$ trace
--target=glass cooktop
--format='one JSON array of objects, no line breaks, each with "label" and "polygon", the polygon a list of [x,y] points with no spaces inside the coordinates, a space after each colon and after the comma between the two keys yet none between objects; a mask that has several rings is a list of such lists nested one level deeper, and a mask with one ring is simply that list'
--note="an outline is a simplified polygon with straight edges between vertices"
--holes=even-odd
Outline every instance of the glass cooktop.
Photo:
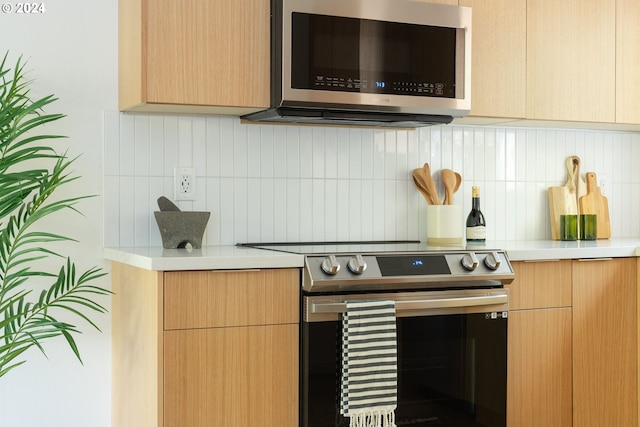
[{"label": "glass cooktop", "polygon": [[449,251],[459,251],[488,250],[484,245],[435,246],[427,245],[427,243],[415,240],[399,240],[397,241],[349,241],[327,242],[285,242],[263,243],[241,243],[236,246],[247,247],[307,255],[322,254],[335,254],[356,253],[360,254],[383,253],[420,252]]}]

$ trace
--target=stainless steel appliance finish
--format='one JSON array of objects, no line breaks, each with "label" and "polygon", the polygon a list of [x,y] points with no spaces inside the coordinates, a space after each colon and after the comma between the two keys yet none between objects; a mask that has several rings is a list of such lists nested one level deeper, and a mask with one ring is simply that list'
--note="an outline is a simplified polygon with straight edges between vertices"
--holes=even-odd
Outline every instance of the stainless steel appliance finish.
[{"label": "stainless steel appliance finish", "polygon": [[[303,290],[310,292],[319,292],[370,289],[368,290],[415,289],[451,287],[493,287],[513,281],[514,274],[506,255],[503,251],[490,250],[488,251],[421,252],[392,253],[363,255],[358,253],[334,255],[310,255],[306,256],[302,286]],[[338,271],[327,273],[326,265],[334,262]],[[361,271],[355,271],[352,266],[358,260],[365,268]]]},{"label": "stainless steel appliance finish", "polygon": [[409,127],[448,123],[455,117],[461,117],[469,113],[471,105],[471,8],[427,3],[410,0],[272,0],[272,68],[271,109],[247,115],[245,119],[259,121],[395,126]]},{"label": "stainless steel appliance finish", "polygon": [[304,427],[347,427],[350,421],[339,413],[342,349],[342,316],[349,301],[390,300],[395,302],[398,364],[396,425],[502,427],[506,427],[506,371],[509,294],[503,285],[512,282],[515,276],[507,255],[503,250],[478,247],[434,248],[415,241],[403,242],[337,242],[333,243],[247,244],[253,247],[306,254],[302,277],[300,356],[300,425]]},{"label": "stainless steel appliance finish", "polygon": [[512,282],[515,275],[505,251],[474,246],[466,247],[431,247],[418,241],[395,241],[391,242],[347,242],[246,244],[250,246],[264,249],[305,254],[305,266],[302,279],[302,289],[307,292],[343,292],[367,290],[377,290],[459,288],[498,287]]},{"label": "stainless steel appliance finish", "polygon": [[504,289],[468,289],[462,290],[418,292],[406,292],[394,293],[391,297],[385,293],[351,295],[347,297],[340,295],[307,296],[303,297],[303,322],[317,322],[339,320],[342,313],[346,312],[346,301],[375,300],[385,300],[392,299],[395,303],[397,317],[434,316],[456,314],[496,312],[506,319],[508,310],[508,291]]}]

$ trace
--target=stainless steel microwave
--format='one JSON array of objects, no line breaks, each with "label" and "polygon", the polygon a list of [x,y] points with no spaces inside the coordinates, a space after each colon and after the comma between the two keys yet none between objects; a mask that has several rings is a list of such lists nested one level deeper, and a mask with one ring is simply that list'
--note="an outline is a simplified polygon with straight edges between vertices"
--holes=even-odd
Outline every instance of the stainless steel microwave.
[{"label": "stainless steel microwave", "polygon": [[455,117],[462,117],[469,113],[471,104],[471,8],[429,3],[411,0],[272,0],[271,45],[271,104],[268,110],[244,116],[249,120],[283,122],[324,123],[394,126],[421,126],[439,123],[449,123]]}]

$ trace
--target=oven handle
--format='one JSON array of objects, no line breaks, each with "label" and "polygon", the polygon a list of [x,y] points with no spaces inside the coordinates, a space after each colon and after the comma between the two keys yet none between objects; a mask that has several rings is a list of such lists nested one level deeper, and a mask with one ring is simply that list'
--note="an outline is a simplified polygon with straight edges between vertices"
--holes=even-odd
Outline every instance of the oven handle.
[{"label": "oven handle", "polygon": [[[403,311],[441,309],[446,309],[470,307],[487,306],[505,304],[508,302],[508,295],[504,294],[498,295],[490,295],[435,299],[428,299],[401,301],[395,301],[396,311]],[[346,302],[322,303],[310,302],[310,312],[314,314],[338,314],[346,312]]]}]

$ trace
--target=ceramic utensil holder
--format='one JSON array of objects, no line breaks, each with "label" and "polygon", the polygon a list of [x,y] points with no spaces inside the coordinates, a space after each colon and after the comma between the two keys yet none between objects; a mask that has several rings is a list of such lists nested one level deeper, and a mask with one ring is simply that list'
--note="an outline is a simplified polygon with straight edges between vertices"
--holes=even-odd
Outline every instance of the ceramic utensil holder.
[{"label": "ceramic utensil holder", "polygon": [[427,244],[435,246],[459,245],[462,244],[464,233],[463,210],[461,205],[427,205]]}]

